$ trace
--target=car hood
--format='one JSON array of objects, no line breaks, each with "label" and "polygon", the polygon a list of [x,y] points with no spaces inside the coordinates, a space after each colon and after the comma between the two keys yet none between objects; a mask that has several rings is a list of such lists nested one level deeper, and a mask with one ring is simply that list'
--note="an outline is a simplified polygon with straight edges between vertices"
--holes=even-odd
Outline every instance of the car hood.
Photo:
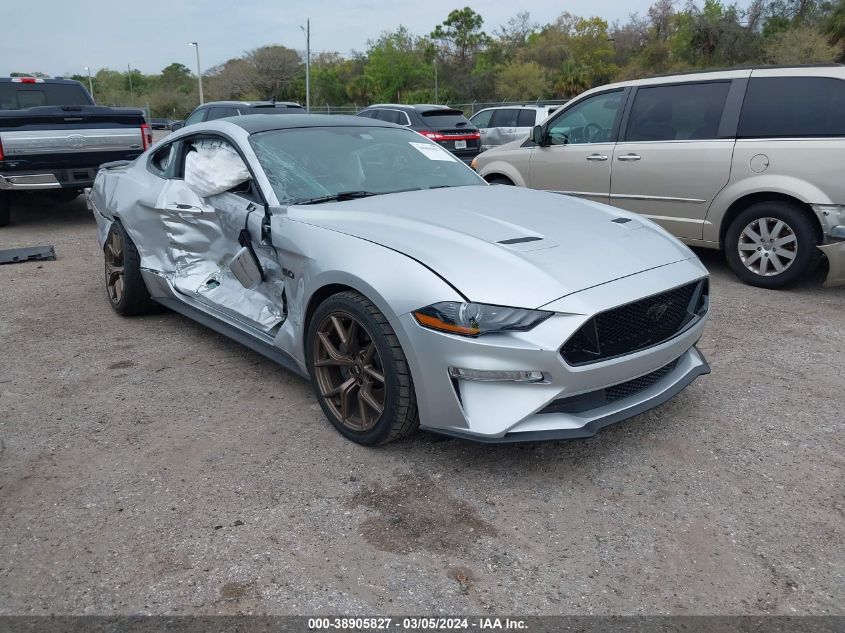
[{"label": "car hood", "polygon": [[646,219],[615,208],[563,195],[507,186],[469,186],[389,194],[349,201],[288,207],[289,218],[371,241],[414,258],[444,278],[470,301],[532,308],[539,307],[571,293],[695,256],[686,246]]}]

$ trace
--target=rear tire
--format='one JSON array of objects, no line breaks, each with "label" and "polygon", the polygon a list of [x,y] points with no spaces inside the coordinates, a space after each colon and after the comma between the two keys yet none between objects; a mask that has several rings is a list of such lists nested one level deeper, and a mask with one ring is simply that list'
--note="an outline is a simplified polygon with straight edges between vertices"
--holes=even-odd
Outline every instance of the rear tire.
[{"label": "rear tire", "polygon": [[796,204],[780,200],[757,202],[740,212],[730,225],[726,233],[724,247],[729,266],[742,281],[750,285],[772,289],[784,288],[797,282],[816,266],[820,258],[818,228],[806,212]]},{"label": "rear tire", "polygon": [[158,305],[151,298],[140,271],[140,257],[136,247],[120,222],[113,222],[104,246],[105,276],[107,294],[111,306],[118,313],[124,316],[143,315],[159,311]]},{"label": "rear tire", "polygon": [[5,191],[0,191],[0,227],[8,226],[11,221],[11,192]]},{"label": "rear tire", "polygon": [[357,292],[350,291],[334,294],[317,307],[309,323],[306,342],[307,365],[317,399],[332,425],[346,438],[363,445],[381,445],[404,437],[415,431],[419,424],[415,392],[406,357],[391,325],[374,304]]}]

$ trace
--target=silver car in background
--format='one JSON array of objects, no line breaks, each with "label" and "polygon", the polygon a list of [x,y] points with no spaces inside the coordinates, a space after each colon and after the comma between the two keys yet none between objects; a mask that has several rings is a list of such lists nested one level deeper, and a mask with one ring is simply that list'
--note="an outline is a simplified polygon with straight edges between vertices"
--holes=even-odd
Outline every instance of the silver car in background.
[{"label": "silver car in background", "polygon": [[481,154],[473,164],[487,181],[565,193],[613,205],[646,216],[690,245],[724,250],[730,267],[745,283],[768,288],[782,288],[798,281],[815,266],[823,253],[829,264],[826,285],[845,284],[845,65],[741,69],[653,78],[601,86],[581,94],[531,133],[532,137]]},{"label": "silver car in background", "polygon": [[702,334],[708,312],[708,275],[694,253],[650,221],[607,206],[548,193],[488,185],[447,150],[409,129],[360,117],[293,115],[283,117],[254,115],[196,124],[169,136],[134,161],[103,166],[89,197],[105,259],[105,284],[111,306],[122,315],[143,314],[164,305],[242,343],[311,380],[324,413],[339,432],[357,443],[378,444],[405,436],[419,427],[440,433],[491,442],[585,437],[666,401],[710,368],[695,346]]},{"label": "silver car in background", "polygon": [[561,107],[560,105],[508,105],[482,109],[470,117],[470,122],[479,129],[481,136],[481,147],[483,151],[517,140],[525,139],[531,132],[534,126],[540,124],[552,113]]}]

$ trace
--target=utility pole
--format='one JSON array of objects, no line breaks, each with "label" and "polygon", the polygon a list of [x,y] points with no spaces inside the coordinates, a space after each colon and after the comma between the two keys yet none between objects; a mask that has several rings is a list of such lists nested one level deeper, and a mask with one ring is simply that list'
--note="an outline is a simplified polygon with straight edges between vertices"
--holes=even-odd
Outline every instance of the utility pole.
[{"label": "utility pole", "polygon": [[306,19],[306,28],[300,27],[306,34],[306,111],[310,113],[310,18]]},{"label": "utility pole", "polygon": [[90,67],[84,67],[87,72],[89,87],[89,92],[92,98],[93,99],[94,99],[94,95],[92,79],[90,69]]},{"label": "utility pole", "polygon": [[204,103],[203,90],[201,70],[199,49],[198,42],[194,41],[187,44],[194,46],[196,49],[197,73],[198,77],[199,99],[200,106]]},{"label": "utility pole", "polygon": [[433,61],[434,73],[434,82],[435,100],[435,104],[439,103],[438,90],[438,83],[437,72],[436,57]]},{"label": "utility pole", "polygon": [[134,105],[134,92],[132,78],[132,72],[129,64],[127,64],[128,75],[129,79],[130,97],[131,101],[131,105]]}]

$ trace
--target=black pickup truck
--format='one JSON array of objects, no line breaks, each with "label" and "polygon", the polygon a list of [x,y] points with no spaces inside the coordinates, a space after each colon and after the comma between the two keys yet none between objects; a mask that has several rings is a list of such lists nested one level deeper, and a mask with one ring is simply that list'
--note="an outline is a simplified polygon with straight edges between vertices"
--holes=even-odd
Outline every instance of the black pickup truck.
[{"label": "black pickup truck", "polygon": [[152,143],[151,131],[140,109],[97,106],[85,88],[78,81],[27,77],[0,78],[0,226],[9,225],[12,198],[20,192],[35,191],[48,191],[59,201],[73,200],[84,188],[92,185],[100,165],[111,161],[135,159]]}]

